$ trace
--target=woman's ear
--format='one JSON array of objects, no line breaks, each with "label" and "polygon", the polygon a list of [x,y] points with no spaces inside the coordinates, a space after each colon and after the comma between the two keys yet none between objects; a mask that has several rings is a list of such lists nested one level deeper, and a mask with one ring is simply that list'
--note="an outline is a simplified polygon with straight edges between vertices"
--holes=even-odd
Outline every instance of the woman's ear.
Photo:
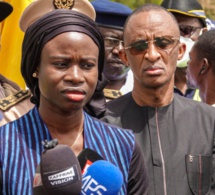
[{"label": "woman's ear", "polygon": [[36,70],[32,73],[32,75],[34,78],[38,78],[39,68],[37,66]]},{"label": "woman's ear", "polygon": [[119,56],[125,66],[129,66],[128,59],[127,60],[127,55],[124,49],[121,49],[119,52]]},{"label": "woman's ear", "polygon": [[186,49],[186,44],[184,43],[180,43],[178,56],[178,60],[181,60],[183,57],[185,53]]}]

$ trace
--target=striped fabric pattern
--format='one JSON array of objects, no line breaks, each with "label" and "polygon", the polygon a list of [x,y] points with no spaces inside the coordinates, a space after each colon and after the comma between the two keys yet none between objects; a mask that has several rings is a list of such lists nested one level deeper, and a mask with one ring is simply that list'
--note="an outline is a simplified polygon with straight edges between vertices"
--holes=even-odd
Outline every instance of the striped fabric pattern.
[{"label": "striped fabric pattern", "polygon": [[[26,194],[31,195],[32,193],[32,188],[33,180],[37,165],[40,163],[40,155],[43,150],[42,141],[52,139],[46,126],[40,117],[37,108],[33,108],[31,111],[22,117],[15,121],[7,124],[0,128],[0,164],[3,174],[3,194],[20,195]],[[91,117],[85,113],[84,132],[84,147],[93,149],[101,155],[105,159],[119,167],[123,174],[125,182],[119,194],[126,194],[126,187],[127,183],[129,166],[134,148],[134,135],[129,131],[122,130],[116,127],[108,125],[98,120]]]},{"label": "striped fabric pattern", "polygon": [[126,193],[127,184],[129,167],[131,160],[132,155],[134,148],[134,136],[130,131],[120,130],[122,129],[116,127],[109,124],[107,125],[96,119],[91,118],[89,115],[85,114],[85,121],[89,121],[85,125],[84,129],[87,129],[87,131],[84,131],[85,141],[85,148],[89,148],[95,151],[101,155],[104,159],[114,164],[118,167],[119,167],[123,175],[124,180],[124,184],[121,190],[120,194],[125,195]]}]

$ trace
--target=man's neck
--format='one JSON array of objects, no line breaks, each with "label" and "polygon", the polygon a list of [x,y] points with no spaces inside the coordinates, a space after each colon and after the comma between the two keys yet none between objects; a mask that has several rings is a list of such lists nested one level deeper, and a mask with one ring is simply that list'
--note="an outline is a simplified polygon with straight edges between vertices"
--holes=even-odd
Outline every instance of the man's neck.
[{"label": "man's neck", "polygon": [[158,88],[142,88],[141,90],[134,87],[132,94],[133,97],[135,102],[140,106],[144,106],[159,107],[163,107],[168,105],[172,102],[174,95],[173,89],[174,85],[172,83],[171,86],[165,86]]},{"label": "man's neck", "polygon": [[187,82],[186,75],[183,71],[178,68],[176,69],[175,80],[175,87],[179,90],[184,94],[186,93],[187,87]]},{"label": "man's neck", "polygon": [[215,80],[213,79],[207,79],[203,81],[202,82],[199,86],[200,94],[200,98],[201,96],[202,101],[210,105],[211,105],[215,104],[215,91],[214,84]]}]

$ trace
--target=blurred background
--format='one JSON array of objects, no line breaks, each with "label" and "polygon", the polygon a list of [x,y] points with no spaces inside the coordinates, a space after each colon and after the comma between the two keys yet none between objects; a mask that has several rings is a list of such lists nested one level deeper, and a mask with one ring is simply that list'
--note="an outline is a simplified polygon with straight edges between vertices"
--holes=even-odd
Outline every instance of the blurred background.
[{"label": "blurred background", "polygon": [[[203,7],[207,17],[211,18],[211,19],[215,20],[215,0],[198,0],[199,2],[202,6]],[[113,1],[122,3],[129,6],[132,9],[134,9],[139,6],[146,3],[149,3],[162,4],[160,3],[164,0],[111,0]]]}]

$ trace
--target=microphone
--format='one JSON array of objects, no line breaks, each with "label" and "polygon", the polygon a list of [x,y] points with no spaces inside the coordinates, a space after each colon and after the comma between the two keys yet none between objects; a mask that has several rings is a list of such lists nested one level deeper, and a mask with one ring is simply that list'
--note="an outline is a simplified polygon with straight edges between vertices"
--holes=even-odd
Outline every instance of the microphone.
[{"label": "microphone", "polygon": [[77,158],[72,150],[68,146],[64,145],[57,145],[56,139],[50,142],[44,141],[45,152],[44,150],[43,154],[42,152],[40,165],[38,165],[34,179],[33,186],[33,195],[68,195],[72,194],[75,195],[79,195],[81,191],[82,183],[81,169]]},{"label": "microphone", "polygon": [[123,182],[123,176],[121,172],[118,167],[107,161],[103,160],[99,160],[95,162],[90,166],[89,166],[82,178],[82,186],[81,195],[90,195],[94,194],[103,195],[116,195],[120,190],[122,186]]},{"label": "microphone", "polygon": [[84,174],[89,166],[93,163],[98,160],[103,160],[103,158],[96,152],[95,151],[88,148],[84,149],[83,149],[78,156],[79,157],[77,157],[81,168],[82,174]]}]

